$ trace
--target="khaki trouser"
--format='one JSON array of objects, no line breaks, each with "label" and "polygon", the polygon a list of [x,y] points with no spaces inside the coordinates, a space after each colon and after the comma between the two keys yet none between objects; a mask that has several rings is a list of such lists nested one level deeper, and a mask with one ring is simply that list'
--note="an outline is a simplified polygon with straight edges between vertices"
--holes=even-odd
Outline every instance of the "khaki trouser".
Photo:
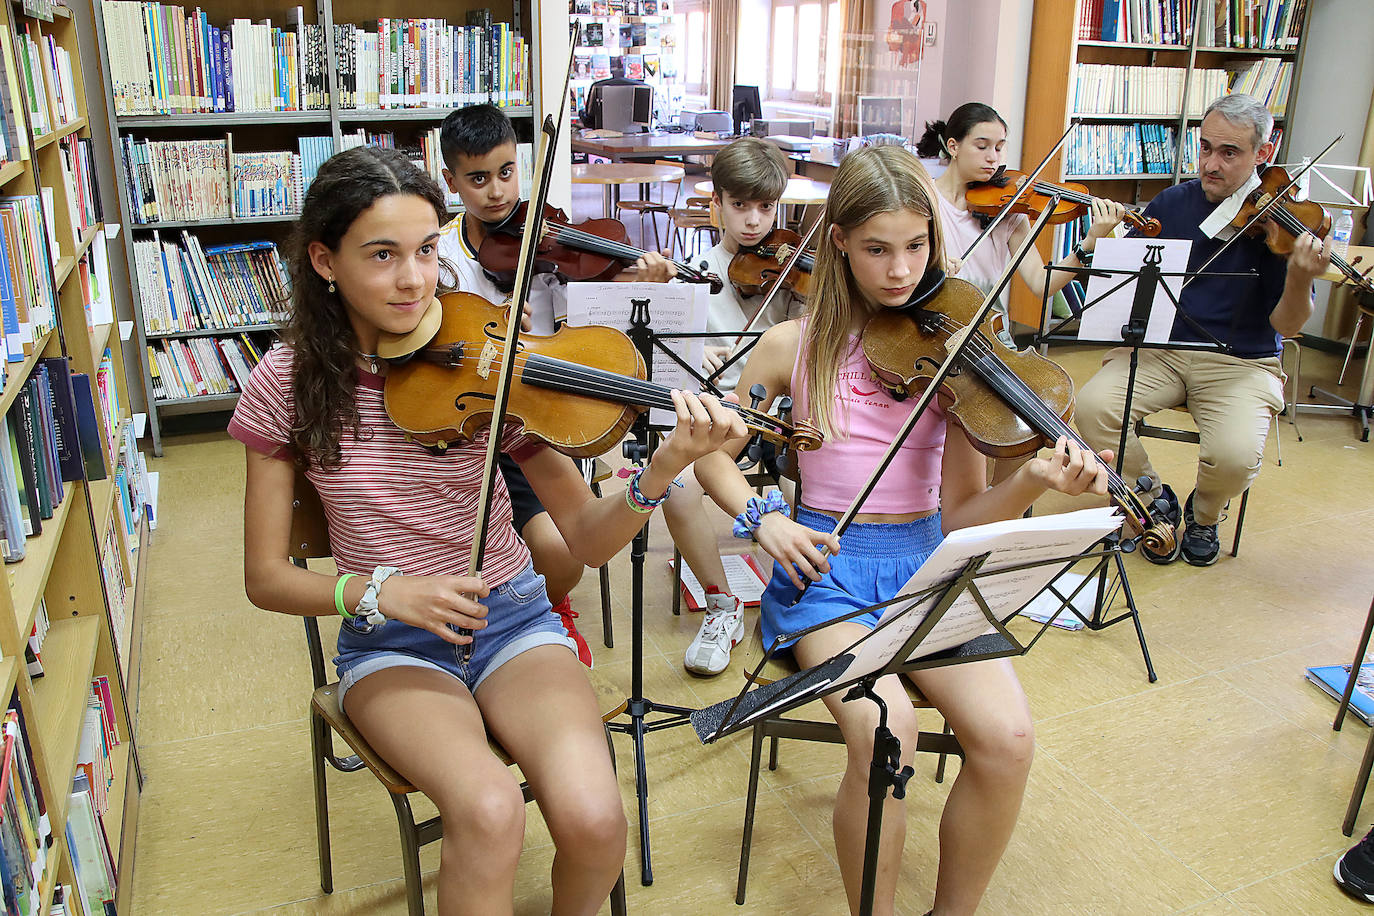
[{"label": "khaki trouser", "polygon": [[[1141,350],[1128,425],[1123,476],[1129,483],[1144,475],[1149,477],[1157,495],[1162,484],[1134,430],[1136,420],[1164,409],[1184,405],[1193,416],[1200,434],[1197,481],[1193,509],[1197,523],[1216,524],[1227,501],[1243,492],[1258,474],[1271,419],[1284,405],[1282,371],[1279,358],[1245,359],[1207,351]],[[1079,391],[1076,401],[1076,424],[1083,438],[1095,449],[1118,449],[1131,350],[1120,347],[1108,353],[1101,370]]]}]

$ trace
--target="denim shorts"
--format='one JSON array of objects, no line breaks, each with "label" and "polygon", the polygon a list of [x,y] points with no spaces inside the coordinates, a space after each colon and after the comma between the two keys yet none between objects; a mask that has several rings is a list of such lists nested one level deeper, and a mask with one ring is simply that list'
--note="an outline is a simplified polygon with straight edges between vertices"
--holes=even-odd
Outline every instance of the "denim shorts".
[{"label": "denim shorts", "polygon": [[[812,582],[797,602],[797,590],[779,563],[774,564],[773,576],[761,599],[761,622],[765,646],[771,646],[780,635],[794,633],[897,597],[908,579],[918,570],[943,539],[940,514],[936,514],[900,524],[851,524],[840,537],[841,553],[829,557],[830,569],[819,581]],[[834,517],[800,506],[794,519],[804,526],[829,534],[837,525]],[[854,616],[851,620],[871,629],[877,624],[881,611]]]},{"label": "denim shorts", "polygon": [[408,666],[427,668],[449,673],[475,692],[488,675],[519,654],[541,645],[563,645],[575,653],[577,648],[558,617],[552,613],[543,578],[528,565],[512,579],[492,589],[481,603],[488,608],[487,627],[475,631],[469,659],[461,659],[463,647],[448,642],[430,632],[393,619],[377,626],[345,619],[339,628],[338,655],[334,661],[340,678],[339,701],[342,706],[347,690],[365,676],[389,667]]}]

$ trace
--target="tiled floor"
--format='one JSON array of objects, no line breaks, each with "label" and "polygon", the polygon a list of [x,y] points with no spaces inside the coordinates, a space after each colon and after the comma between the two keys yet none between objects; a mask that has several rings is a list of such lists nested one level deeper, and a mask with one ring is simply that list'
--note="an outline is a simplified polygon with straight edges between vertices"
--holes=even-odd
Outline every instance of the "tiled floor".
[{"label": "tiled floor", "polygon": [[[1132,557],[1129,567],[1160,681],[1147,684],[1134,636],[1126,625],[1095,634],[1051,632],[1018,666],[1037,717],[1038,751],[1021,821],[982,911],[995,914],[1334,913],[1360,910],[1331,884],[1331,862],[1349,843],[1338,827],[1368,729],[1356,721],[1338,735],[1329,729],[1333,704],[1301,679],[1306,664],[1348,660],[1374,583],[1363,542],[1374,517],[1374,445],[1358,443],[1347,419],[1302,417],[1303,442],[1280,420],[1285,464],[1277,467],[1272,436],[1267,465],[1253,493],[1241,554],[1202,571],[1180,564],[1161,570]],[[148,779],[139,827],[134,894],[139,913],[404,913],[404,901],[393,815],[382,789],[366,775],[331,776],[336,891],[327,897],[318,888],[305,716],[309,677],[299,621],[253,609],[241,594],[241,448],[220,433],[172,437],[161,462],[161,516],[148,571],[139,738]],[[842,913],[843,903],[830,840],[829,806],[843,762],[837,748],[803,744],[786,746],[780,770],[763,778],[748,905],[732,903],[747,768],[746,745],[737,739],[702,748],[685,728],[648,738],[656,882],[641,888],[634,851],[629,860],[631,910],[637,913]],[[698,618],[670,615],[667,536],[655,521],[647,577],[645,685],[650,698],[696,707],[725,697],[738,687],[741,659],[714,681],[689,678],[679,663]],[[922,913],[931,903],[936,822],[947,787],[932,782],[930,761],[922,761],[909,795],[911,823],[899,898],[902,913]],[[574,594],[598,662],[592,677],[609,708],[629,686],[628,558],[613,562],[616,648],[601,647],[594,574]],[[518,913],[547,913],[550,846],[542,822],[532,813],[518,887]],[[1186,493],[1193,447],[1165,442],[1152,447],[1169,479]],[[1081,383],[1095,365],[1093,352],[1057,353]],[[617,744],[628,811],[634,824],[628,743]],[[1333,376],[1335,359],[1308,352],[1309,376]],[[426,874],[438,865],[433,848],[422,856]],[[1360,829],[1374,817],[1371,800]]]}]

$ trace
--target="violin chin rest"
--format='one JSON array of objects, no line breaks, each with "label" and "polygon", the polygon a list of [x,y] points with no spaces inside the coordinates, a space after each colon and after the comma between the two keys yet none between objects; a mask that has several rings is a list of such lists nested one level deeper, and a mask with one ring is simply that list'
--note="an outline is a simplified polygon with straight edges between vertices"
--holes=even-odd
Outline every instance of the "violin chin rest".
[{"label": "violin chin rest", "polygon": [[939,293],[944,285],[946,278],[945,272],[939,268],[929,268],[903,307],[905,309],[914,309],[922,307]]},{"label": "violin chin rest", "polygon": [[377,355],[382,358],[395,359],[412,354],[422,348],[436,336],[442,322],[442,306],[438,298],[432,298],[416,328],[407,334],[399,335],[383,331],[379,336],[377,347]]}]

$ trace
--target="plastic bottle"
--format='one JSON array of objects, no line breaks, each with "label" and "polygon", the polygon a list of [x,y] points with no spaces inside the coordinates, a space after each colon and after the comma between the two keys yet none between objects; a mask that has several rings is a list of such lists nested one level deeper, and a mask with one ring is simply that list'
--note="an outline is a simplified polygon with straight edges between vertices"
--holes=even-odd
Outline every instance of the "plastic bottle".
[{"label": "plastic bottle", "polygon": [[1332,254],[1345,258],[1348,252],[1348,248],[1353,227],[1353,223],[1351,211],[1347,209],[1341,209],[1333,223],[1332,236]]}]

